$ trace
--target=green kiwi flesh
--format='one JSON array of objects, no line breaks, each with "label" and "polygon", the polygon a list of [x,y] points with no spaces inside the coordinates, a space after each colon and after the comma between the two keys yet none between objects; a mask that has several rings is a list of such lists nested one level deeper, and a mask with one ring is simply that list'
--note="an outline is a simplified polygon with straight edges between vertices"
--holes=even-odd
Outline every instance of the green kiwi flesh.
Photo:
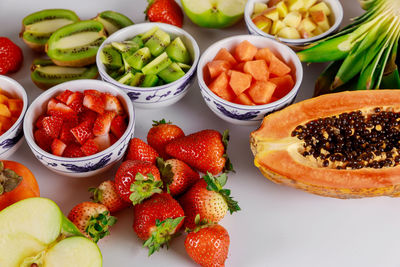
[{"label": "green kiwi flesh", "polygon": [[138,50],[126,59],[127,64],[133,68],[137,70],[141,70],[151,59],[151,54],[149,48],[145,47],[142,48]]},{"label": "green kiwi flesh", "polygon": [[179,66],[176,62],[174,62],[158,73],[158,76],[167,83],[170,83],[175,81],[179,79],[185,75],[185,73]]},{"label": "green kiwi flesh", "polygon": [[191,58],[189,53],[185,45],[179,36],[172,41],[166,49],[165,49],[169,57],[174,61],[182,63],[189,64],[191,60]]},{"label": "green kiwi flesh", "polygon": [[98,14],[96,18],[93,19],[96,20],[102,23],[103,24],[108,35],[110,35],[118,30],[123,28],[135,24],[128,17],[120,13],[113,11],[105,11],[99,14]]},{"label": "green kiwi flesh", "polygon": [[115,70],[116,69],[120,69],[123,65],[122,57],[120,53],[112,46],[110,45],[106,45],[102,50],[100,54],[100,58],[103,64],[109,69]]},{"label": "green kiwi flesh", "polygon": [[58,84],[68,81],[79,79],[93,79],[97,78],[98,74],[97,68],[95,64],[90,66],[84,67],[72,67],[58,66],[54,64],[51,60],[47,59],[38,59],[33,62],[31,69],[31,79],[39,88],[43,89],[47,89]]},{"label": "green kiwi flesh", "polygon": [[144,46],[149,48],[152,55],[156,57],[163,53],[165,49],[170,43],[170,38],[169,34],[159,29],[157,31],[148,38],[144,45]]},{"label": "green kiwi flesh", "polygon": [[166,52],[163,53],[154,59],[152,61],[142,68],[142,72],[145,74],[156,74],[158,73],[170,65],[172,62],[168,56]]},{"label": "green kiwi flesh", "polygon": [[79,17],[73,11],[65,9],[46,9],[31,14],[25,17],[22,22],[23,26],[20,35],[25,43],[33,49],[37,51],[44,51],[45,45],[52,33],[58,29],[62,27],[73,23],[79,21]]},{"label": "green kiwi flesh", "polygon": [[80,21],[63,27],[54,32],[50,37],[46,46],[46,50],[47,54],[55,64],[62,66],[86,66],[95,63],[96,55],[99,47],[106,38],[104,27],[101,23],[93,20],[86,21]]}]

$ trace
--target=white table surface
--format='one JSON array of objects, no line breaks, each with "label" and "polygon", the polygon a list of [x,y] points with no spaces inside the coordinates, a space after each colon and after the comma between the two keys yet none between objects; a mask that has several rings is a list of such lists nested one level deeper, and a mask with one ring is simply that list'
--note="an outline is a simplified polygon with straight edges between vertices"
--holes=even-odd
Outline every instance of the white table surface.
[{"label": "white table surface", "polygon": [[[167,108],[156,110],[137,109],[135,136],[144,139],[153,120],[165,118],[181,126],[186,134],[207,128],[220,130],[230,129],[231,139],[228,151],[237,172],[229,176],[228,187],[232,189],[232,195],[239,201],[242,211],[225,217],[220,223],[229,231],[231,243],[226,266],[272,266],[276,267],[291,266],[372,266],[400,266],[399,254],[400,222],[400,200],[385,197],[354,200],[341,200],[313,195],[287,187],[275,184],[264,178],[253,164],[253,158],[249,146],[249,134],[257,127],[238,126],[230,124],[216,117],[207,107],[202,99],[197,82],[182,100],[176,104]],[[23,48],[25,61],[21,70],[11,76],[24,86],[31,101],[42,92],[30,81],[29,68],[35,55],[18,37],[23,17],[33,12],[48,8],[66,8],[74,10],[82,19],[88,19],[105,10],[113,10],[121,12],[128,16],[136,23],[144,21],[145,0],[106,0],[86,1],[70,0],[58,1],[34,0],[0,0],[0,36],[7,36]],[[117,214],[119,221],[113,229],[111,235],[98,243],[103,254],[105,267],[152,266],[195,266],[184,250],[184,235],[174,240],[168,250],[164,249],[149,258],[146,249],[141,247],[142,242],[137,238],[132,229],[133,215],[131,208]],[[33,156],[25,142],[21,147],[10,159],[23,163],[33,171],[40,185],[41,196],[50,198],[56,201],[66,215],[74,205],[89,199],[87,188],[98,184],[103,180],[113,178],[115,169],[97,177],[82,179],[75,179],[56,175],[45,168]],[[228,36],[247,33],[244,22],[223,30],[204,29],[196,26],[185,17],[184,28],[197,40],[202,52],[215,41]],[[310,66],[304,65],[304,79],[297,101],[311,97],[315,80],[323,68],[323,63]],[[345,16],[343,24],[347,24],[350,18],[362,13],[357,0],[342,0]]]}]

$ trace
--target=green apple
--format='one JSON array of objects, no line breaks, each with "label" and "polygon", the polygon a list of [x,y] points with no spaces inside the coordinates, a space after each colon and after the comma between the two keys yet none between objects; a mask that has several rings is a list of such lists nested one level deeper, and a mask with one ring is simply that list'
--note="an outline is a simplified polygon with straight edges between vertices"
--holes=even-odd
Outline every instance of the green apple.
[{"label": "green apple", "polygon": [[243,17],[244,10],[247,0],[181,0],[182,5],[185,12],[188,17],[196,24],[203,27],[212,28],[221,28],[228,27],[234,24],[238,21]]},{"label": "green apple", "polygon": [[102,256],[98,247],[95,243],[83,236],[79,231],[63,214],[55,202],[45,198],[30,198],[18,202],[8,207],[0,212],[0,266],[15,267],[29,267],[33,266],[44,267],[62,267],[66,266],[83,267],[102,267]]}]

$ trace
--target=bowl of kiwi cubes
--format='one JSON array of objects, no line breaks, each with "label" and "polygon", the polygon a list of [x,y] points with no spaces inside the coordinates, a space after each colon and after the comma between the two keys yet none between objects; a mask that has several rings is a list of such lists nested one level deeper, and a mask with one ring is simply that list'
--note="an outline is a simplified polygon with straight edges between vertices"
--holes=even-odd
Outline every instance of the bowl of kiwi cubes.
[{"label": "bowl of kiwi cubes", "polygon": [[104,81],[114,84],[126,92],[132,101],[135,107],[142,108],[158,108],[168,106],[177,102],[185,95],[193,82],[200,53],[198,45],[192,36],[180,28],[168,24],[160,23],[142,23],[126,27],[116,32],[106,39],[100,47],[97,54],[96,59],[97,66],[101,77]]}]

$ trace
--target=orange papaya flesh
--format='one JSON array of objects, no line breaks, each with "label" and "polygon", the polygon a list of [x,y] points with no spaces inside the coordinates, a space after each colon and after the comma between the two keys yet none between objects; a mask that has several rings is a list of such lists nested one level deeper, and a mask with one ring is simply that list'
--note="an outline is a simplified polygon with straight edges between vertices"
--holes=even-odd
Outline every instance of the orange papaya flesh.
[{"label": "orange papaya flesh", "polygon": [[[265,117],[260,127],[250,135],[250,143],[254,158],[254,165],[260,169],[262,174],[274,182],[294,187],[319,195],[340,198],[356,198],[378,196],[400,196],[400,123],[400,90],[372,90],[370,91],[354,91],[325,95],[300,102]],[[341,142],[346,144],[342,147],[336,144]]]}]

